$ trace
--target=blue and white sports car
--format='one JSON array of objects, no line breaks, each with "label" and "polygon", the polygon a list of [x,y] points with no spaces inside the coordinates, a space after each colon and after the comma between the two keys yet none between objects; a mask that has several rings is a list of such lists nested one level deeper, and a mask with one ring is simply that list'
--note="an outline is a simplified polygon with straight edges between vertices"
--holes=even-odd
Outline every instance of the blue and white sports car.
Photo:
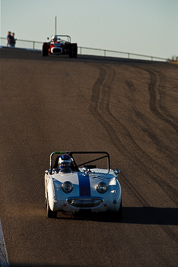
[{"label": "blue and white sports car", "polygon": [[[70,213],[75,215],[84,213],[91,214],[108,214],[117,220],[121,219],[122,215],[122,205],[121,186],[117,178],[120,171],[118,169],[114,171],[110,169],[110,157],[108,153],[101,151],[87,152],[79,151],[81,152],[73,151],[62,151],[50,153],[50,169],[46,170],[44,179],[45,181],[45,196],[47,211],[47,217],[52,218],[57,217],[57,212]],[[94,161],[96,165],[101,165],[101,168],[95,165],[91,165]],[[107,168],[102,168],[104,163]]]}]

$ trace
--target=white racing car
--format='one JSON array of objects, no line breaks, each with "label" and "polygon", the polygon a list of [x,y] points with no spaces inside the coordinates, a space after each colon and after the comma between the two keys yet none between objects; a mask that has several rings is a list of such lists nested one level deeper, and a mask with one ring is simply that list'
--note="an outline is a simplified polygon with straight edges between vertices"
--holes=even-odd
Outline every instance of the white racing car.
[{"label": "white racing car", "polygon": [[55,55],[69,55],[70,58],[76,58],[77,56],[77,43],[72,43],[71,41],[71,37],[68,35],[55,35],[51,37],[51,41],[49,42],[44,42],[42,48],[42,56]]},{"label": "white racing car", "polygon": [[[62,151],[50,153],[50,169],[46,170],[44,179],[45,181],[45,198],[47,210],[47,218],[53,218],[57,217],[57,212],[76,214],[106,214],[117,220],[121,219],[122,215],[122,204],[121,187],[117,178],[120,171],[118,169],[114,171],[110,169],[110,157],[107,152],[95,151],[93,152]],[[98,165],[107,164],[107,168],[100,168],[90,164],[94,162],[98,164]],[[83,163],[81,161],[85,158]],[[79,160],[81,163],[78,163]]]}]

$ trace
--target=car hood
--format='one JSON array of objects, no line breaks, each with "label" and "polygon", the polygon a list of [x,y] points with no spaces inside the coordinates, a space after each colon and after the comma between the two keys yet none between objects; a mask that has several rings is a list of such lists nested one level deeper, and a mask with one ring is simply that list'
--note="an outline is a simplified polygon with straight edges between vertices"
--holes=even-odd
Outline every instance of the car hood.
[{"label": "car hood", "polygon": [[108,171],[104,169],[100,169],[99,172],[97,168],[97,172],[94,170],[90,172],[68,172],[70,173],[61,172],[53,174],[52,177],[53,178],[58,181],[63,183],[63,182],[67,181],[71,181],[71,183],[75,184],[79,184],[79,183],[81,179],[85,180],[88,179],[93,183],[97,183],[100,181],[104,181],[107,183],[114,178],[116,178],[116,176],[113,171],[108,173]]},{"label": "car hood", "polygon": [[64,173],[60,172],[52,175],[52,179],[55,185],[56,185],[57,182],[59,189],[65,181],[69,181],[72,183],[74,188],[71,194],[71,195],[74,194],[80,196],[90,197],[90,196],[98,194],[96,188],[99,183],[104,181],[110,188],[117,186],[116,175],[115,177],[114,173],[110,173],[109,174],[107,170],[100,171],[98,172],[93,172],[95,171],[89,172],[78,172]]}]

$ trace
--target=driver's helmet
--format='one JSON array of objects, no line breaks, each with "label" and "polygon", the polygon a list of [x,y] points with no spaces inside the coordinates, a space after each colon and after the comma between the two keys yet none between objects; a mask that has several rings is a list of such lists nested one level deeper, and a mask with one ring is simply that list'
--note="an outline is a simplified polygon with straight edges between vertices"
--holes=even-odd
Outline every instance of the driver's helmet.
[{"label": "driver's helmet", "polygon": [[59,159],[58,161],[59,167],[61,171],[65,171],[70,170],[71,166],[71,157],[68,155],[62,155]]},{"label": "driver's helmet", "polygon": [[57,35],[53,35],[51,39],[52,42],[57,42]]}]

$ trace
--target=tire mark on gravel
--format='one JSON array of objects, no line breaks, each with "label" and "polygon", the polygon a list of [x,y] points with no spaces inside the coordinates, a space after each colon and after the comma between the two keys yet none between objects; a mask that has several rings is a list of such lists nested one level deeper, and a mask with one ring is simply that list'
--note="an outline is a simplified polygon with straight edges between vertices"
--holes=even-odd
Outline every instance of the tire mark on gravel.
[{"label": "tire mark on gravel", "polygon": [[[149,118],[143,113],[141,113],[139,109],[134,105],[132,100],[134,97],[133,91],[134,92],[136,92],[136,89],[135,89],[133,84],[132,81],[126,81],[127,87],[128,85],[129,92],[131,92],[131,98],[128,94],[127,98],[130,102],[130,106],[131,106],[136,118],[138,119],[134,119],[134,117],[132,117],[132,124],[138,126],[136,127],[140,129],[140,131],[144,132],[145,136],[146,134],[150,140],[152,140],[153,145],[155,143],[156,145],[159,149],[162,155],[163,154],[165,155],[163,156],[169,157],[172,161],[173,163],[175,160],[175,155],[178,155],[178,152],[174,151],[176,152],[173,154],[170,146],[168,146],[166,140],[162,138],[156,133],[154,128],[151,123]],[[172,175],[171,169],[170,171],[169,169],[169,174]],[[165,173],[166,169],[166,168],[162,167],[164,170]],[[161,132],[163,131],[161,128]],[[165,135],[166,137],[166,133],[165,131]],[[156,129],[158,130],[157,126]],[[154,162],[156,162],[155,159]]]},{"label": "tire mark on gravel", "polygon": [[[177,129],[178,125],[175,122],[175,118],[173,118],[168,113],[164,107],[163,103],[162,105],[164,95],[163,93],[163,89],[166,85],[167,80],[165,75],[159,71],[160,72],[153,70],[155,71],[148,69],[144,69],[149,73],[150,77],[150,83],[148,87],[148,88],[150,95],[150,109],[154,114],[155,116],[164,121],[174,128],[174,129],[177,133]],[[157,87],[156,85],[156,81],[158,81],[159,79],[159,83]],[[160,108],[160,112],[159,110]]]},{"label": "tire mark on gravel", "polygon": [[[131,103],[129,104],[132,105],[132,109],[138,119],[136,121],[132,116],[132,122],[140,128],[140,130],[149,136],[153,143],[159,144],[159,147],[162,153],[164,153],[174,161],[175,159],[175,154],[172,154],[172,151],[170,151],[170,147],[167,146],[157,135],[149,123],[147,117],[137,109],[136,110],[136,106]],[[154,166],[156,163],[158,167],[159,165],[159,172],[155,173],[152,173],[154,181],[158,180],[157,181],[160,187],[165,188],[169,188],[169,192],[173,193],[172,201],[173,199],[174,202],[177,197],[176,189],[172,188],[169,183],[165,180],[163,182],[163,178],[166,172],[169,178],[174,176],[175,180],[176,180],[174,173],[167,169],[166,166],[162,166],[147,153],[140,148],[145,156],[145,162],[147,156],[147,160],[151,163],[151,166]],[[133,88],[133,83],[129,81],[126,81],[127,86],[128,86],[133,89],[130,89],[130,93],[131,91],[133,92],[137,90]],[[152,131],[148,130],[152,128]],[[159,181],[160,179],[161,183]]]},{"label": "tire mark on gravel", "polygon": [[[166,183],[170,187],[165,180],[164,187],[161,182],[162,178],[161,172],[155,174],[155,170],[150,168],[150,161],[154,166],[155,162],[147,153],[141,149],[132,137],[130,133],[126,127],[110,112],[109,105],[110,97],[112,89],[111,89],[115,76],[114,70],[109,68],[105,66],[105,69],[100,67],[99,66],[100,74],[92,89],[91,103],[89,108],[94,117],[100,122],[107,132],[110,139],[115,147],[130,161],[135,163],[144,173],[146,168],[149,174],[150,178],[156,182],[172,200],[174,203],[177,196],[177,190],[171,187],[171,191],[167,192]],[[124,134],[127,138],[126,144],[123,144],[119,138],[116,131],[116,127],[111,126],[116,124],[121,134]],[[127,184],[133,194],[138,196],[138,192],[127,179]],[[131,154],[127,144],[129,141],[130,145],[137,153],[135,153],[134,158]],[[143,205],[149,206],[140,194],[140,199]],[[163,172],[167,171],[167,175],[174,175],[165,169]],[[163,167],[159,165],[160,169]],[[106,77],[107,76],[110,78],[106,79]],[[124,184],[126,181],[124,179]],[[105,118],[109,118],[109,120]]]},{"label": "tire mark on gravel", "polygon": [[[111,113],[109,107],[109,103],[112,90],[111,89],[112,82],[114,81],[115,76],[115,72],[114,70],[109,68],[110,67],[98,67],[100,71],[100,74],[94,85],[92,89],[92,93],[91,100],[89,108],[90,112],[92,113],[94,118],[96,118],[106,131],[110,139],[113,144],[117,149],[117,150],[126,155],[126,158],[128,158],[129,151],[121,141],[118,136],[115,129],[112,125],[111,123],[117,123],[121,132],[122,131],[123,134],[129,135],[129,134],[128,130],[124,127],[122,123],[115,118]],[[137,198],[140,203],[145,206],[149,206],[148,202],[143,198],[141,194],[137,191],[133,184],[123,175],[124,179],[124,183],[130,191],[135,198]],[[109,117],[109,120],[105,119]],[[128,160],[132,160],[131,158]]]},{"label": "tire mark on gravel", "polygon": [[[125,155],[128,160],[131,161],[143,171],[147,170],[147,172],[151,180],[159,186],[168,196],[175,204],[177,197],[177,189],[169,185],[167,181],[162,181],[162,177],[161,173],[156,173],[154,168],[150,168],[150,160],[154,165],[154,159],[144,152],[135,141],[126,127],[110,112],[109,105],[112,89],[112,83],[115,78],[115,71],[112,69],[100,67],[100,74],[92,89],[91,102],[89,108],[90,111],[97,120],[101,123],[103,127],[106,131],[111,141],[118,151]],[[138,200],[139,203],[145,207],[150,207],[150,204],[145,199],[142,195],[124,174],[122,174],[123,178],[123,182],[134,198]],[[126,142],[126,146],[118,136],[116,131],[116,127],[111,126],[116,124],[118,129],[129,138],[129,141],[134,150],[139,152],[133,156],[130,152]],[[169,228],[162,225],[161,226],[164,232],[172,238],[173,236],[173,231]],[[131,88],[132,92],[134,92],[134,88],[132,83],[127,83]],[[157,214],[153,213],[149,215],[157,220]],[[109,119],[109,121],[105,119],[105,113]],[[163,170],[163,172],[167,171],[167,175],[171,174],[167,170]],[[105,77],[109,75],[109,79],[107,81],[107,77]],[[149,158],[149,164],[146,164],[148,160]],[[144,162],[140,159],[144,158]],[[163,168],[159,165],[159,169]],[[101,102],[100,104],[99,99]]]},{"label": "tire mark on gravel", "polygon": [[177,131],[178,127],[178,118],[177,118],[171,114],[170,113],[167,109],[165,105],[165,95],[167,87],[167,77],[163,72],[154,70],[155,71],[160,79],[160,81],[158,89],[160,97],[159,105],[160,109],[165,117],[167,122],[171,124],[173,128]]},{"label": "tire mark on gravel", "polygon": [[[148,170],[151,175],[150,176],[154,182],[157,181],[157,183],[165,192],[169,188],[168,193],[169,191],[169,195],[174,203],[177,198],[177,192],[176,188],[171,187],[167,180],[163,180],[164,175],[167,174],[167,177],[174,177],[174,180],[176,180],[176,176],[171,172],[172,171],[165,168],[167,167],[161,165],[148,154],[140,148],[143,152],[142,156],[145,157],[145,162],[148,161],[151,163],[151,166],[159,166],[159,173],[157,170],[157,172],[150,170],[149,166],[147,166]],[[150,127],[151,127],[148,122],[147,118],[132,104],[132,101],[130,101],[130,105],[132,105],[132,109],[136,115],[136,117],[139,119],[135,121],[135,125],[139,126],[141,130],[142,131],[149,135],[149,136],[153,141],[154,142],[160,145],[161,149],[162,150],[169,155],[170,159],[172,156],[172,161],[176,160],[174,159],[175,154],[172,155],[172,151],[170,151],[170,148],[162,141],[160,139],[153,131],[149,131]],[[126,83],[128,87],[131,94],[133,94],[136,90],[133,85],[132,81],[126,81]],[[153,101],[149,101],[155,104],[152,106],[152,110],[157,110],[156,108],[157,104],[156,103],[156,98],[154,94]],[[139,121],[141,120],[143,122],[144,128],[143,127]],[[154,83],[156,86],[156,76],[154,79]],[[128,96],[128,99],[132,97]],[[159,112],[157,113],[156,111],[156,114],[160,114]],[[132,117],[132,121],[134,122],[134,120]],[[167,119],[166,122],[170,122]],[[161,117],[162,119],[162,116],[158,116]],[[174,128],[174,123],[173,126]]]}]

